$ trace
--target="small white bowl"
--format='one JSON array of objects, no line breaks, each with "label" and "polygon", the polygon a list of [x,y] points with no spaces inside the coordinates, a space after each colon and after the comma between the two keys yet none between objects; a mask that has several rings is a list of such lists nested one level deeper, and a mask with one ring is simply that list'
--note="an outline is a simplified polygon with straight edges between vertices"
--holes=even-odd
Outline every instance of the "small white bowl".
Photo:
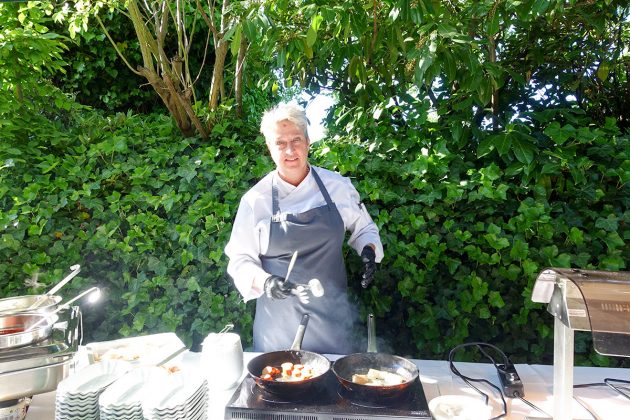
[{"label": "small white bowl", "polygon": [[491,416],[492,408],[486,404],[480,399],[462,395],[444,395],[433,398],[429,403],[429,409],[434,420],[488,420]]}]

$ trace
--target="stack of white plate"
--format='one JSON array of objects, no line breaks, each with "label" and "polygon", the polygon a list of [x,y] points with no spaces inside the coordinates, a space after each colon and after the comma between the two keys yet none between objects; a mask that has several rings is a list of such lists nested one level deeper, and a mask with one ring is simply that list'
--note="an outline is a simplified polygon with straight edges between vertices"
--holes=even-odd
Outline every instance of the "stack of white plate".
[{"label": "stack of white plate", "polygon": [[154,376],[165,374],[165,370],[158,368],[138,368],[129,372],[110,385],[99,397],[99,402],[100,420],[143,420],[142,407],[143,396],[146,391],[147,384],[151,382]]},{"label": "stack of white plate", "polygon": [[57,388],[55,408],[55,420],[75,419],[79,418],[83,420],[99,419],[99,397],[105,388],[122,376],[132,368],[131,364],[123,361],[111,361],[90,365],[75,373],[59,383]]},{"label": "stack of white plate", "polygon": [[143,403],[143,417],[147,420],[200,420],[206,418],[208,405],[208,381],[194,372],[183,371],[168,375],[163,381],[157,381],[153,383],[147,389]]}]

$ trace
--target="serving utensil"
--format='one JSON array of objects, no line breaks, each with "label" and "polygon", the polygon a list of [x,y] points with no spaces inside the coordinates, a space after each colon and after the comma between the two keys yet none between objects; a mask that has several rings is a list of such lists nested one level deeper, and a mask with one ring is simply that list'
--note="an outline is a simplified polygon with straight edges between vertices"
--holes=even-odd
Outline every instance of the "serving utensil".
[{"label": "serving utensil", "polygon": [[296,249],[293,254],[288,267],[287,274],[285,277],[285,281],[288,281],[290,275],[296,260],[298,255],[298,251]]},{"label": "serving utensil", "polygon": [[38,296],[37,300],[27,308],[26,307],[25,311],[31,311],[37,308],[44,302],[46,302],[48,297],[53,296],[57,292],[66,284],[71,280],[81,271],[81,267],[78,263],[70,267],[71,272],[44,295]]},{"label": "serving utensil", "polygon": [[24,332],[29,332],[38,325],[44,322],[51,317],[61,310],[68,307],[72,303],[84,296],[89,294],[89,301],[93,303],[99,299],[100,299],[100,289],[97,287],[93,287],[85,291],[68,301],[60,305],[53,311],[45,314],[40,320],[33,324],[28,327]]}]

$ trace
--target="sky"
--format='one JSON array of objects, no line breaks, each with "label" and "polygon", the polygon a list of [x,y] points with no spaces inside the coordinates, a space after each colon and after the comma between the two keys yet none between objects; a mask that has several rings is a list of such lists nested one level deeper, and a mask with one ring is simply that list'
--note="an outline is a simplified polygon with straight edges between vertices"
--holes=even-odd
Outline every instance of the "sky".
[{"label": "sky", "polygon": [[331,96],[320,94],[312,96],[305,92],[302,96],[303,99],[310,100],[305,110],[310,123],[308,131],[310,139],[313,142],[322,139],[327,133],[322,121],[326,114],[327,109],[333,105],[334,100]]}]

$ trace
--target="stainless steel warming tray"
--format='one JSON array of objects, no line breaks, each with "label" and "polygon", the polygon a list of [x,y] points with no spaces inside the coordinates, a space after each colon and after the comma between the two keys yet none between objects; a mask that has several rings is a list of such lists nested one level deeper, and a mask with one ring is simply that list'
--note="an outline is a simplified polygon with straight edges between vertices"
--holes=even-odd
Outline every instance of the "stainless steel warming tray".
[{"label": "stainless steel warming tray", "polygon": [[59,382],[66,378],[69,374],[74,360],[70,359],[55,364],[47,365],[25,370],[16,371],[0,375],[0,401],[12,400],[35,395],[51,391],[56,389]]},{"label": "stainless steel warming tray", "polygon": [[79,307],[71,307],[59,312],[59,320],[54,324],[51,335],[44,340],[32,345],[18,348],[0,350],[0,401],[16,399],[50,391],[56,389],[58,383],[68,376],[73,365],[75,355],[82,337],[81,313]]},{"label": "stainless steel warming tray", "polygon": [[3,350],[30,345],[45,339],[51,335],[53,325],[57,322],[58,316],[53,314],[19,313],[8,315],[0,315],[0,350]]},{"label": "stainless steel warming tray", "polygon": [[52,312],[62,300],[61,296],[41,295],[26,295],[0,299],[0,314],[10,315],[13,314],[29,312],[45,313]]}]

